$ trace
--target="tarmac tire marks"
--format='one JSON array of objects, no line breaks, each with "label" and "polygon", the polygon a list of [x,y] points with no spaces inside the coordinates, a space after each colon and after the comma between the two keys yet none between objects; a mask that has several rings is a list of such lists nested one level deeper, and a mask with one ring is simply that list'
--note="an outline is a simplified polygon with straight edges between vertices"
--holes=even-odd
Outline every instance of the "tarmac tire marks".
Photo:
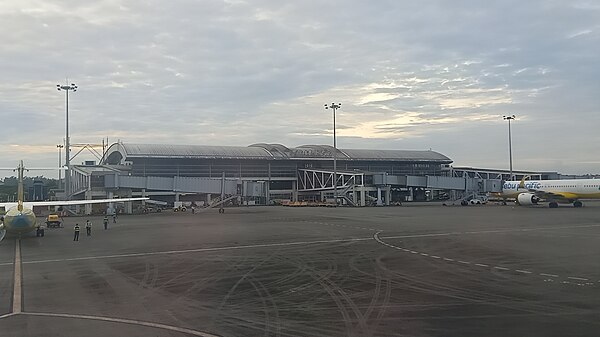
[{"label": "tarmac tire marks", "polygon": [[145,261],[145,271],[144,276],[141,282],[140,281],[140,286],[144,288],[154,288],[156,284],[158,277],[159,270],[158,269],[157,265],[149,261]]},{"label": "tarmac tire marks", "polygon": [[[500,309],[506,309],[507,313],[499,314],[497,316],[521,316],[546,317],[561,316],[561,319],[573,322],[588,324],[593,324],[600,327],[600,322],[590,322],[589,317],[593,317],[599,313],[596,308],[588,307],[571,306],[569,302],[552,302],[548,301],[543,298],[536,298],[531,296],[513,295],[505,295],[501,294],[496,291],[484,290],[486,291],[478,290],[473,287],[458,287],[449,282],[437,281],[433,281],[429,278],[424,278],[420,276],[416,276],[400,271],[393,270],[386,266],[381,259],[378,259],[378,266],[387,271],[393,276],[394,282],[398,282],[408,288],[438,296],[450,298],[477,304],[496,307]],[[469,318],[471,315],[460,315],[454,316],[448,315],[447,319],[456,319]],[[475,276],[473,280],[475,284],[480,280]],[[464,280],[464,274],[460,272],[459,276]],[[438,264],[438,266],[444,266],[444,264]],[[439,281],[443,278],[437,278]],[[478,317],[476,315],[471,318]]]},{"label": "tarmac tire marks", "polygon": [[[229,300],[237,290],[239,286],[245,283],[250,284],[258,298],[264,314],[264,323],[263,336],[271,336],[271,327],[275,327],[276,331],[275,335],[280,336],[279,310],[272,296],[260,281],[257,281],[251,274],[274,257],[273,253],[266,258],[262,259],[261,258],[259,263],[249,263],[248,261],[249,257],[247,257],[240,263],[235,265],[233,269],[241,270],[245,266],[254,264],[254,266],[239,278],[224,296],[217,310],[219,312],[223,310]],[[275,323],[271,317],[271,311],[273,311],[275,318]],[[242,295],[253,297],[252,294],[246,293],[242,293]]]},{"label": "tarmac tire marks", "polygon": [[[373,294],[370,302],[365,311],[364,317],[368,320],[369,324],[368,328],[370,335],[374,335],[377,329],[379,324],[386,312],[391,299],[392,291],[392,282],[390,278],[384,277],[378,268],[372,272],[368,272],[361,270],[357,263],[358,258],[372,260],[363,254],[359,254],[351,258],[348,263],[352,271],[357,272],[365,277],[363,282],[374,282]],[[378,308],[375,319],[371,318],[374,311]]]},{"label": "tarmac tire marks", "polygon": [[[453,258],[443,257],[413,250],[386,242],[383,239],[395,238],[395,236],[380,238],[381,231],[379,231],[373,234],[373,238],[380,244],[396,250],[429,258],[439,260],[445,263],[456,263],[464,265],[470,265],[478,267],[483,270],[491,271],[492,273],[501,271],[506,272],[511,272],[516,274],[536,276],[544,278],[547,281],[553,281],[553,278],[561,278],[559,275],[540,272],[540,273],[531,270],[517,269],[513,269],[502,266],[498,266],[468,261],[460,260]],[[595,282],[590,282],[590,278],[587,278],[575,276],[567,276],[562,278],[561,283],[566,284],[572,284],[580,286],[594,286]]]}]

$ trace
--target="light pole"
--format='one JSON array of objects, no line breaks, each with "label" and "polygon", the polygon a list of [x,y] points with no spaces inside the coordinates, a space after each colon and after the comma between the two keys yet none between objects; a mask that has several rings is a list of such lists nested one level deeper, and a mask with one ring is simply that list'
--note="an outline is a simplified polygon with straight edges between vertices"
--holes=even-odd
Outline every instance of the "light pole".
[{"label": "light pole", "polygon": [[65,150],[65,165],[67,170],[65,176],[65,194],[67,199],[70,199],[70,186],[71,188],[70,179],[70,150],[69,127],[69,91],[77,92],[77,87],[73,82],[69,85],[63,85],[57,84],[56,86],[58,91],[64,90],[66,94],[66,127]]},{"label": "light pole", "polygon": [[59,157],[58,155],[58,169],[59,167],[58,174],[58,189],[62,188],[61,187],[61,175],[62,177],[61,170],[61,151],[64,146],[65,145],[59,144],[55,146],[58,148]]},{"label": "light pole", "polygon": [[336,132],[336,110],[341,108],[341,103],[336,104],[332,102],[330,106],[325,103],[325,109],[333,109],[333,145],[334,149],[333,154],[333,166],[334,172],[333,177],[334,195],[335,205],[338,206],[337,189],[337,155]]},{"label": "light pole", "polygon": [[509,148],[509,165],[510,175],[509,180],[513,180],[513,173],[512,152],[512,146],[511,125],[511,121],[515,119],[516,118],[515,114],[508,116],[503,116],[503,119],[508,121],[508,128]]}]

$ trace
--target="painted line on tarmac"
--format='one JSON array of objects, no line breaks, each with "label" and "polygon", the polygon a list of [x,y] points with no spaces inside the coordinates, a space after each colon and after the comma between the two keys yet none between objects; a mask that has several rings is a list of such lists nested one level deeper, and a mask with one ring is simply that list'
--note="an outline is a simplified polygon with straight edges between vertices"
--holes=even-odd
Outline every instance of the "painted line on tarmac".
[{"label": "painted line on tarmac", "polygon": [[101,321],[119,323],[142,326],[161,329],[171,331],[178,332],[195,336],[206,337],[217,337],[219,336],[196,330],[186,328],[182,328],[165,324],[142,321],[138,320],[118,318],[100,316],[57,313],[24,312],[20,315],[33,316],[50,317],[61,318],[80,319]]},{"label": "painted line on tarmac", "polygon": [[[600,224],[591,224],[589,225],[563,226],[537,227],[529,228],[502,228],[489,230],[475,231],[459,231],[440,233],[416,234],[409,235],[387,236],[382,238],[388,239],[407,238],[430,237],[460,235],[488,234],[501,233],[522,232],[537,231],[561,229],[582,228],[587,228],[600,227]],[[384,229],[359,227],[341,224],[336,224],[306,220],[301,221],[335,227],[353,228],[354,229],[376,231],[383,232]]]},{"label": "painted line on tarmac", "polygon": [[355,229],[359,230],[378,231],[384,231],[380,229],[379,229],[363,227],[359,227],[355,226],[340,224],[335,224],[323,222],[308,220],[302,220],[302,222],[317,224],[329,226],[334,227],[339,227]]},{"label": "painted line on tarmac", "polygon": [[[525,229],[508,229],[510,228],[502,229],[475,231],[452,232],[423,234],[403,235],[385,236],[381,239],[397,239],[408,238],[431,237],[447,236],[458,235],[466,235],[483,234],[506,233],[528,231],[534,231],[553,230],[562,229],[583,228],[587,228],[600,227],[599,223],[592,225],[566,226],[537,227]],[[383,230],[377,230],[383,233]]]},{"label": "painted line on tarmac", "polygon": [[36,260],[21,262],[24,264],[37,264],[57,262],[82,261],[86,260],[118,258],[137,257],[160,255],[195,253],[220,251],[246,249],[258,248],[277,247],[308,245],[327,243],[340,243],[347,242],[368,241],[372,240],[372,237],[368,237],[364,238],[356,238],[336,239],[326,240],[304,241],[251,245],[231,246],[182,250],[161,251],[155,252],[127,253],[121,254],[80,257],[56,259]]},{"label": "painted line on tarmac", "polygon": [[[422,252],[411,250],[385,242],[383,239],[394,238],[400,238],[398,237],[379,237],[382,231],[378,231],[373,235],[373,239],[379,243],[388,247],[426,257],[445,261],[449,263],[454,263],[454,262],[465,265],[471,265],[486,268],[490,268],[502,271],[514,272],[526,275],[534,274],[534,271],[519,269],[512,269],[501,266],[491,266],[487,264],[473,262],[461,260],[457,260],[450,258],[437,256]],[[565,276],[565,279],[560,282],[563,284],[571,284],[581,286],[595,285],[589,278],[570,276]],[[539,273],[539,276],[554,278],[560,278],[560,276],[555,274]],[[553,279],[546,279],[545,282],[553,282]],[[579,281],[579,283],[573,282],[571,281]]]},{"label": "painted line on tarmac", "polygon": [[384,239],[395,239],[410,238],[431,237],[446,236],[462,234],[464,233],[452,232],[450,233],[440,233],[424,234],[404,235],[391,236],[387,236],[381,237]]},{"label": "painted line on tarmac", "polygon": [[17,239],[15,245],[15,250],[14,273],[13,293],[12,302],[12,313],[17,314],[22,313],[22,263],[21,256],[20,239]]}]

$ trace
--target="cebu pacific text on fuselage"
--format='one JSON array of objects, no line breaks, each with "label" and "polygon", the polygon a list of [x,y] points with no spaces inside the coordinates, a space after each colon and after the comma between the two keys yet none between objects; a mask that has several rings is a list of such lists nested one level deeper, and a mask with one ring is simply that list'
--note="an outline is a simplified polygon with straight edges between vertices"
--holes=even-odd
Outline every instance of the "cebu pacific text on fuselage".
[{"label": "cebu pacific text on fuselage", "polygon": [[[528,182],[525,182],[523,188],[528,189],[538,189],[541,187],[541,183],[536,181],[532,181]],[[520,182],[505,182],[503,186],[503,189],[508,190],[515,190],[519,188]]]}]

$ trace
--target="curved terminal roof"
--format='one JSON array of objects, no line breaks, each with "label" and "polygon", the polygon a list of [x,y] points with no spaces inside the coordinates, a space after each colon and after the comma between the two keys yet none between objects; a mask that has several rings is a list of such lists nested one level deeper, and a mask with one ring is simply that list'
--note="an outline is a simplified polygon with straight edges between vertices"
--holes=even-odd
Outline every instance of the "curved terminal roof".
[{"label": "curved terminal roof", "polygon": [[400,160],[421,161],[452,162],[451,159],[437,152],[429,150],[422,151],[408,150],[377,150],[355,149],[346,149],[342,151],[350,158],[354,159],[369,160]]},{"label": "curved terminal roof", "polygon": [[115,164],[114,159],[118,160],[132,158],[212,158],[235,159],[272,159],[273,157],[267,150],[257,147],[227,146],[182,145],[154,144],[139,144],[117,143],[110,146],[107,152],[106,161]]},{"label": "curved terminal roof", "polygon": [[[303,145],[296,148],[289,148],[279,144],[254,144],[247,147],[239,146],[174,145],[160,144],[141,144],[115,143],[108,148],[104,164],[119,164],[126,160],[137,158],[168,158],[179,159],[183,158],[230,159],[260,159],[267,160],[290,159],[330,159],[333,155],[333,147],[326,145]],[[341,160],[384,161],[413,161],[447,163],[452,163],[451,159],[435,151],[391,150],[345,149],[337,149],[337,158]]]}]

